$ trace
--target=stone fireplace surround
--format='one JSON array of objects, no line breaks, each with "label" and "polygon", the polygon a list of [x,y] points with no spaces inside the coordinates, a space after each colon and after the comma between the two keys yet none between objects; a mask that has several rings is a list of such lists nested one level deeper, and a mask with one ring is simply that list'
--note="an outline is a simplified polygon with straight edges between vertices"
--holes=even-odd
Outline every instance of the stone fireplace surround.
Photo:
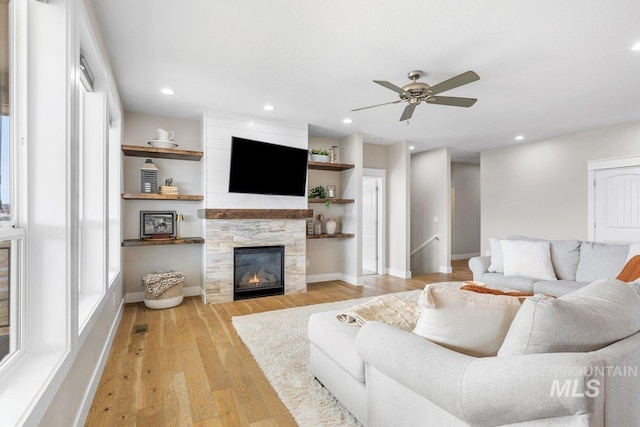
[{"label": "stone fireplace surround", "polygon": [[205,303],[219,303],[233,301],[233,247],[285,245],[284,265],[285,283],[284,294],[306,292],[306,219],[313,217],[313,211],[308,209],[203,209],[198,212],[198,216],[206,220],[205,256],[206,260]]}]

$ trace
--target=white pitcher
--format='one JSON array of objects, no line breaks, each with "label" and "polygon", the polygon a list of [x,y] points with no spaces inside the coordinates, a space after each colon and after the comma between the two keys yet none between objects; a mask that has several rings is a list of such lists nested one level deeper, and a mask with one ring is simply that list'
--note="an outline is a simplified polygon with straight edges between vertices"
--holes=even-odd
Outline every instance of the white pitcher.
[{"label": "white pitcher", "polygon": [[162,129],[156,129],[156,130],[158,134],[158,140],[166,141],[170,141],[172,140],[174,136],[174,132],[173,131],[169,131]]}]

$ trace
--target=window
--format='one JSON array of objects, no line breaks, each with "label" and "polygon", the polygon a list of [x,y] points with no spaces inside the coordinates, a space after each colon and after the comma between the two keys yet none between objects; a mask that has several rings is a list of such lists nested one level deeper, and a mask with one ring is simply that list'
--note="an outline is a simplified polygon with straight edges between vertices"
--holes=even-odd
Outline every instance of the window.
[{"label": "window", "polygon": [[112,97],[109,97],[109,114],[107,118],[108,130],[107,128],[108,176],[108,229],[107,233],[108,243],[108,282],[110,286],[115,283],[115,280],[120,271],[121,241],[121,228],[120,221],[121,205],[120,201],[121,187],[121,146],[120,141],[121,121],[118,115],[118,110]]}]

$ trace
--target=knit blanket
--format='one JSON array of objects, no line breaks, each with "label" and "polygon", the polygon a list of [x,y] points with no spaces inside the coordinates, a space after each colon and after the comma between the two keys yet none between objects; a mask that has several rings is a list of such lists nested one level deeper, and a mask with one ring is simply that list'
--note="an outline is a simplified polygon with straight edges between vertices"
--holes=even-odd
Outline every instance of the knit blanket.
[{"label": "knit blanket", "polygon": [[415,291],[413,292],[407,292],[397,295],[384,295],[354,306],[343,311],[336,316],[338,320],[346,324],[362,327],[367,321],[381,321],[388,324],[393,325],[408,331],[412,331],[415,327],[421,313],[419,302],[421,291]]},{"label": "knit blanket", "polygon": [[148,292],[155,297],[157,297],[170,288],[184,281],[185,275],[180,272],[171,271],[167,272],[157,272],[151,273],[143,277],[142,281]]}]

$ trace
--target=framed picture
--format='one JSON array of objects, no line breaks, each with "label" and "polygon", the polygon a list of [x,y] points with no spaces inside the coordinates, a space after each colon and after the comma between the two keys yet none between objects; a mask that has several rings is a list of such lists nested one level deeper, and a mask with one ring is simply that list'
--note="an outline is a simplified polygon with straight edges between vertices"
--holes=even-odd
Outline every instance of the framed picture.
[{"label": "framed picture", "polygon": [[147,239],[162,238],[169,239],[176,239],[176,211],[140,211],[140,239]]}]

